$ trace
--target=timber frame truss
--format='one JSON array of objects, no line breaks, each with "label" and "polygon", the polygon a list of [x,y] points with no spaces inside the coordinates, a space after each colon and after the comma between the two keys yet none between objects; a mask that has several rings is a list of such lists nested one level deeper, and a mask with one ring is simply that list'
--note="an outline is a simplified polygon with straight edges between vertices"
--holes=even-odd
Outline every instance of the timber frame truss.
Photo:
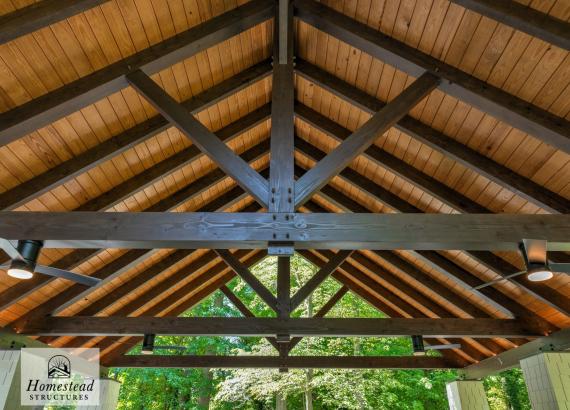
[{"label": "timber frame truss", "polygon": [[[47,300],[8,326],[20,334],[38,336],[48,344],[63,336],[73,336],[64,346],[82,346],[104,335],[91,345],[113,350],[104,354],[104,365],[130,367],[212,367],[461,368],[539,337],[570,338],[556,327],[493,286],[479,289],[481,279],[436,251],[461,250],[504,278],[518,270],[492,251],[517,251],[523,239],[546,240],[552,261],[567,262],[570,249],[570,202],[413,118],[407,114],[436,88],[566,152],[570,152],[570,123],[380,33],[312,0],[255,0],[83,78],[0,115],[0,144],[5,144],[120,89],[130,85],[161,114],[0,195],[0,237],[13,241],[29,239],[42,240],[45,247],[77,249],[56,263],[57,268],[72,269],[104,248],[128,248],[126,253],[92,274],[104,284],[146,258],[157,248],[173,248],[177,250],[69,318],[56,315],[92,291],[77,283]],[[15,208],[172,126],[177,127],[193,145],[69,213],[12,212]],[[275,16],[274,60],[260,63],[186,101],[178,102],[149,77],[162,69]],[[543,215],[497,215],[374,145],[374,141],[393,126],[550,212]],[[294,17],[301,20],[417,78],[389,103],[381,102],[304,60],[294,58]],[[420,334],[429,344],[462,342],[464,355],[445,350],[442,357],[302,357],[288,355],[304,336],[407,336]],[[146,334],[263,336],[278,350],[277,357],[153,356],[123,355]],[[204,154],[219,167],[140,213],[100,212]],[[193,115],[270,74],[273,79],[272,102],[214,133],[199,122]],[[452,207],[456,215],[426,214],[347,166],[360,155],[388,169]],[[568,25],[519,7],[506,10],[488,0],[453,0],[460,4],[570,50]],[[354,133],[295,100],[294,75],[309,80],[370,114],[371,118]],[[103,2],[46,0],[8,20],[0,20],[0,43]],[[174,317],[219,288],[245,318],[180,318]],[[391,319],[332,319],[324,317],[348,290],[354,292],[388,315]],[[198,250],[210,250],[149,291],[126,304],[112,317],[96,316],[112,301],[125,296],[158,274]],[[393,250],[411,250],[413,255],[496,309],[501,318],[491,316],[474,303],[434,280]],[[343,286],[312,318],[294,319],[289,315],[327,278],[332,276]],[[257,318],[226,285],[236,275],[242,278],[275,313],[276,318]],[[518,276],[509,280],[558,312],[570,315],[570,300],[556,291]],[[228,175],[239,185],[192,213],[168,212],[223,180]],[[290,295],[290,257],[295,249],[320,269],[295,295]],[[238,155],[226,144],[271,117],[271,138]],[[376,214],[336,189],[330,182],[337,176],[395,211],[389,214]],[[277,295],[273,295],[248,269],[267,254],[278,255]],[[338,146],[328,153],[295,135],[295,116],[338,141]],[[0,293],[0,305],[6,306],[54,279],[40,276]],[[386,261],[444,299],[436,300],[377,264],[376,257]],[[177,282],[218,257],[223,261],[186,285],[176,288]],[[345,212],[331,214],[313,199],[317,193]],[[250,195],[256,202],[238,212],[221,212]],[[250,163],[270,153],[270,168],[255,170]],[[176,291],[153,307],[140,309],[168,288]],[[317,163],[308,170],[295,164],[296,152]],[[419,310],[389,287],[396,288],[426,308]],[[202,286],[203,290],[179,305],[175,300]],[[373,281],[363,271],[380,274],[387,287]],[[470,318],[459,318],[457,308]],[[225,271],[215,282],[206,282]]]}]

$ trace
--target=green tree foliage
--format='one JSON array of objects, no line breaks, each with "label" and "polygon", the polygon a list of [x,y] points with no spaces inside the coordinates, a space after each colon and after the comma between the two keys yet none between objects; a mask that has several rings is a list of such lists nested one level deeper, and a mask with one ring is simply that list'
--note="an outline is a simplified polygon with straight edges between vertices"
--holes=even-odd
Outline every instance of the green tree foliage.
[{"label": "green tree foliage", "polygon": [[[457,376],[453,371],[332,370],[292,370],[283,374],[273,369],[238,369],[234,370],[184,369],[114,369],[115,376],[122,382],[119,409],[220,409],[275,409],[277,396],[286,400],[288,409],[378,409],[444,410],[448,408],[444,384]],[[408,338],[305,338],[292,350],[291,355],[409,355],[412,349]],[[276,351],[265,339],[234,337],[184,337],[158,336],[155,345],[160,346],[177,346],[183,349],[159,350],[160,354],[276,355]],[[530,409],[520,374],[512,371],[487,380],[485,384],[494,409]],[[329,317],[383,317],[383,314],[352,293],[347,293],[327,316]],[[240,316],[239,312],[218,291],[184,314],[186,316]],[[328,279],[291,315],[297,317],[311,317],[341,286],[332,279]],[[275,315],[242,280],[235,279],[227,285],[258,317],[269,317]],[[293,295],[318,269],[302,257],[296,256],[292,258],[291,285]],[[261,261],[251,270],[271,291],[276,292],[277,259],[269,257]],[[140,347],[131,353],[138,354]]]}]

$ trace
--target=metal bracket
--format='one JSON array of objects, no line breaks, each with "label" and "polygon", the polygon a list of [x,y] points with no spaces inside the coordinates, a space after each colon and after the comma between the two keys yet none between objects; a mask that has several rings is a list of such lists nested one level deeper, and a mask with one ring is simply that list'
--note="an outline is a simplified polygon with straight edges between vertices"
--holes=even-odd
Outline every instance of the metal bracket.
[{"label": "metal bracket", "polygon": [[275,242],[268,242],[268,255],[273,256],[293,256],[294,252],[294,242],[284,242],[277,241]]}]

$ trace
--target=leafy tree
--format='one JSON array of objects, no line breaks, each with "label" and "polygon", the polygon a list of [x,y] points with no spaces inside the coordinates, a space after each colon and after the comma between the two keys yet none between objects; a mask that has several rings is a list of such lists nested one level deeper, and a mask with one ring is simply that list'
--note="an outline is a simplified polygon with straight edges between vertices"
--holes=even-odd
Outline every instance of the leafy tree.
[{"label": "leafy tree", "polygon": [[[284,374],[274,369],[236,369],[232,370],[188,369],[115,369],[114,373],[122,383],[119,409],[245,409],[275,409],[278,401],[283,400],[289,409],[345,409],[436,410],[448,408],[444,384],[456,377],[455,371],[329,370],[292,370]],[[412,350],[409,338],[305,338],[292,350],[291,355],[409,355]],[[180,346],[184,349],[163,350],[161,354],[276,355],[275,349],[263,338],[223,337],[187,337],[157,336],[156,346]],[[520,372],[512,371],[485,380],[492,409],[530,410]],[[382,313],[354,294],[348,292],[329,313],[328,317],[385,317]],[[187,312],[183,316],[240,316],[239,312],[218,291]],[[291,314],[295,317],[311,317],[341,286],[332,279],[327,279],[308,299]],[[271,317],[275,315],[248,285],[236,278],[227,285],[258,317]],[[296,254],[291,261],[291,286],[293,294],[317,271],[316,267]],[[251,269],[259,280],[276,293],[277,258],[267,257]],[[140,347],[133,352],[140,352]]]}]

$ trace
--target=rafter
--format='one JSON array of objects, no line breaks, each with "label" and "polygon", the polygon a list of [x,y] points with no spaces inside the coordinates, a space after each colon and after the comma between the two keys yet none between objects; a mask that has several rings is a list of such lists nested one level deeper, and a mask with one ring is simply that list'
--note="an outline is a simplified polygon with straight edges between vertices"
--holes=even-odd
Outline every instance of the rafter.
[{"label": "rafter", "polygon": [[372,116],[367,122],[349,136],[337,147],[323,158],[310,170],[295,183],[295,203],[296,207],[300,206],[331,179],[343,169],[355,158],[372,145],[374,141],[390,128],[433,90],[439,82],[439,78],[429,73],[423,74],[400,94]]},{"label": "rafter", "polygon": [[565,152],[570,152],[570,122],[566,120],[495,87],[414,48],[387,36],[368,26],[313,0],[295,0],[296,16],[303,21],[332,36],[355,47],[384,62],[412,76],[417,77],[426,71],[434,73],[443,79],[438,88],[445,93],[464,101],[468,104]]},{"label": "rafter", "polygon": [[0,45],[60,21],[104,3],[109,0],[44,0],[0,17]]},{"label": "rafter", "polygon": [[[570,201],[487,157],[421,122],[410,116],[404,116],[394,127],[399,130],[447,156],[525,199],[552,213],[570,213]],[[348,83],[303,60],[297,60],[295,67],[296,73],[302,77],[339,97],[363,111],[372,114],[383,108],[385,103]],[[296,115],[306,121],[311,122],[311,118],[315,118],[311,109],[301,104],[297,104]],[[319,122],[314,119],[314,125],[319,127]]]},{"label": "rafter", "polygon": [[[0,194],[0,210],[12,210],[91,169],[160,133],[172,126],[163,116],[157,115],[124,131],[117,135],[27,181],[16,186]],[[208,89],[181,103],[190,113],[196,115],[226,98],[240,91],[265,78],[272,73],[269,61],[263,61]],[[215,133],[223,140],[229,141],[265,120],[269,115],[269,106],[263,106]],[[185,154],[174,155],[170,161],[166,160],[162,169],[167,173],[169,168],[174,169],[186,163],[182,158],[196,158],[196,152],[200,157],[202,152],[197,152],[196,147],[181,151]],[[148,172],[145,176],[145,180],[154,181]]]},{"label": "rafter", "polygon": [[186,137],[248,192],[261,204],[266,207],[269,195],[268,181],[244,161],[225,144],[221,141],[197,119],[188,113],[186,109],[141,70],[136,70],[125,76],[130,84],[141,94],[167,119],[184,133]]},{"label": "rafter", "polygon": [[0,146],[4,145],[76,111],[128,86],[125,75],[139,68],[149,75],[155,73],[197,53],[228,39],[256,25],[273,17],[274,7],[271,1],[253,0],[177,35],[140,52],[117,62],[15,108],[0,114]]},{"label": "rafter", "polygon": [[518,30],[543,40],[563,49],[570,50],[570,24],[534,9],[530,6],[524,5],[513,0],[451,0],[452,2],[499,22],[510,26]]}]

